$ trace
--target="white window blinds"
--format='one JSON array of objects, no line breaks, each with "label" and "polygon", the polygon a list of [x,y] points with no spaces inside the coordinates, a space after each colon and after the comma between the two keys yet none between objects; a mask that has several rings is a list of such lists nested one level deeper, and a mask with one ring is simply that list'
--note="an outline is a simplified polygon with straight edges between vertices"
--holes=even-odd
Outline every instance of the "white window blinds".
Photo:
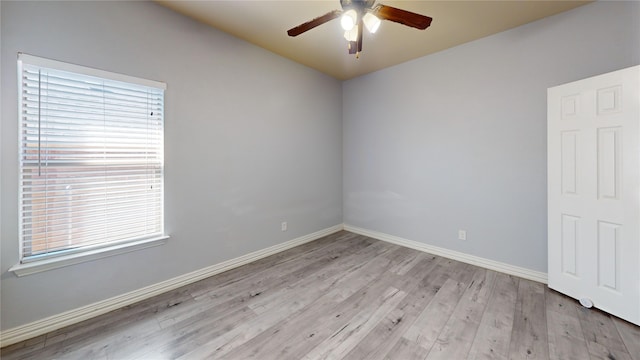
[{"label": "white window blinds", "polygon": [[164,84],[160,83],[19,54],[20,124],[19,128],[20,146],[19,197],[21,261],[25,262],[128,242],[164,236],[163,213],[163,136]]}]

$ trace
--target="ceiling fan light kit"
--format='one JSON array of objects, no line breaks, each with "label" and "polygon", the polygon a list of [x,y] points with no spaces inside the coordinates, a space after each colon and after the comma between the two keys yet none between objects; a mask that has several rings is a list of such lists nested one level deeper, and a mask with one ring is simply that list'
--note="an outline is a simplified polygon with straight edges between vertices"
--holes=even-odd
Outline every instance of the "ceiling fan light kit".
[{"label": "ceiling fan light kit", "polygon": [[363,21],[366,28],[367,28],[370,33],[374,34],[378,29],[381,23],[381,20],[370,12],[367,12],[363,17],[362,21]]},{"label": "ceiling fan light kit", "polygon": [[350,30],[345,31],[344,36],[344,38],[348,41],[357,41],[358,32],[358,28],[354,27]]},{"label": "ceiling fan light kit", "polygon": [[433,18],[381,4],[374,5],[376,0],[340,0],[342,10],[334,10],[312,20],[297,26],[287,31],[288,35],[294,37],[341,16],[341,26],[345,30],[344,37],[348,43],[348,54],[356,54],[357,59],[362,49],[363,25],[372,34],[376,32],[381,24],[381,20],[387,20],[402,24],[411,27],[423,30],[430,26],[432,19]]},{"label": "ceiling fan light kit", "polygon": [[346,31],[348,31],[352,30],[355,26],[357,22],[357,14],[355,10],[354,9],[350,9],[350,10],[344,12],[341,18],[341,24],[342,28]]}]

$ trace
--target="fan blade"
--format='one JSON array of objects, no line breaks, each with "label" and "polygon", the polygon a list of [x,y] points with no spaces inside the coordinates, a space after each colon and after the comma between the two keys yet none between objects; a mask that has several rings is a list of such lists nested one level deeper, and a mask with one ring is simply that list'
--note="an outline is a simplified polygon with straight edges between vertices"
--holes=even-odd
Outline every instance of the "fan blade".
[{"label": "fan blade", "polygon": [[379,4],[372,9],[372,13],[380,19],[388,20],[419,29],[423,30],[430,26],[432,19],[431,17],[426,16],[400,9],[380,4]]},{"label": "fan blade", "polygon": [[334,10],[330,12],[323,15],[312,20],[297,26],[287,31],[289,36],[294,37],[336,18],[339,17],[342,12],[341,10]]}]

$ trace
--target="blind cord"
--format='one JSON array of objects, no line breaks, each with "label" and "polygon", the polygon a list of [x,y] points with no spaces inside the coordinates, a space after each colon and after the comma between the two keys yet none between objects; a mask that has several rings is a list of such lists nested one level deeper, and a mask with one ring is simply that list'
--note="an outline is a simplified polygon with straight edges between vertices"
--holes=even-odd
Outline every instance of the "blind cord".
[{"label": "blind cord", "polygon": [[41,71],[39,68],[38,73],[38,176],[41,176]]}]

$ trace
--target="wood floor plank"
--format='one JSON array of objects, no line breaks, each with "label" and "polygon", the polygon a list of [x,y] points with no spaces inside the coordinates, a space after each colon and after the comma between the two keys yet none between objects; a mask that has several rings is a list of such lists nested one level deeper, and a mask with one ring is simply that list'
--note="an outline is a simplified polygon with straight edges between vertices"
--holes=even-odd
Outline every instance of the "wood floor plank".
[{"label": "wood floor plank", "polygon": [[[114,353],[114,355],[122,354],[121,358],[142,359],[175,359],[181,357],[197,348],[210,339],[214,339],[223,336],[242,323],[250,323],[256,319],[257,316],[250,308],[244,307],[239,309],[234,309],[222,317],[202,318],[201,320],[192,322],[189,326],[183,327],[173,326],[146,339],[142,343],[146,345],[138,349],[135,345],[141,345],[140,341],[131,342],[127,345],[130,350],[123,348],[119,351]],[[118,359],[118,356],[113,356],[114,359]],[[157,338],[163,340],[158,342]],[[148,346],[154,344],[156,346]]]},{"label": "wood floor plank", "polygon": [[410,251],[404,259],[393,266],[393,267],[390,271],[395,273],[398,275],[406,275],[413,267],[424,259],[431,256],[425,253],[418,253],[414,251]]},{"label": "wood floor plank", "polygon": [[422,280],[418,282],[414,281],[408,284],[394,284],[409,294],[395,309],[348,354],[347,359],[377,360],[382,359],[390,351],[433,298],[448,278],[448,273],[453,264],[445,259],[433,256],[429,256],[418,264],[409,272],[405,274],[408,279],[412,279],[422,276]]},{"label": "wood floor plank", "polygon": [[640,360],[640,327],[615,317],[611,317],[626,347],[629,354],[633,360]]},{"label": "wood floor plank", "polygon": [[341,328],[311,351],[303,358],[304,360],[327,359],[341,359],[353,349],[358,343],[363,338],[390,312],[395,308],[406,295],[406,293],[394,288],[389,288],[382,296],[379,303],[364,309],[351,319]]},{"label": "wood floor plank", "polygon": [[46,335],[41,335],[36,337],[2,348],[0,358],[5,359],[16,359],[20,358],[29,354],[36,353],[42,350],[45,346]]},{"label": "wood floor plank", "polygon": [[508,354],[518,289],[519,279],[509,275],[497,273],[495,285],[483,316],[475,338],[468,355],[468,359],[483,359],[487,360],[496,359],[508,359]]},{"label": "wood floor plank", "polygon": [[546,306],[549,352],[549,357],[553,359],[573,359],[577,360],[586,359],[590,357],[581,324],[579,319],[578,319],[574,301],[552,290],[550,291],[546,290]]},{"label": "wood floor plank", "polygon": [[442,359],[446,360],[451,359],[461,359],[466,358],[474,339],[496,280],[496,272],[478,268],[475,273],[471,282],[463,294],[454,311],[446,324],[440,333],[435,343],[432,347],[427,358],[430,360]]},{"label": "wood floor plank", "polygon": [[459,300],[468,285],[451,279],[447,279],[432,300],[404,334],[402,338],[386,355],[387,358],[411,359],[424,358],[426,357],[457,305]]},{"label": "wood floor plank", "polygon": [[430,350],[421,346],[420,344],[412,340],[410,340],[402,336],[395,344],[389,352],[384,355],[384,360],[394,360],[398,359],[407,360],[424,360],[428,354]]},{"label": "wood floor plank", "polygon": [[551,291],[542,284],[428,254],[344,231],[331,235],[230,270],[143,301],[38,337],[0,349],[2,360],[79,359],[141,360],[170,359],[230,359],[291,360],[324,358],[357,360],[446,358],[451,359],[597,359],[640,360],[640,328],[598,310],[583,309],[572,299]]},{"label": "wood floor plank", "polygon": [[514,316],[514,320],[509,353],[509,358],[514,359],[549,359],[549,350],[547,330],[546,312],[545,289],[544,285],[528,280],[520,279]]},{"label": "wood floor plank", "polygon": [[[599,359],[632,360],[620,335],[611,316],[596,309],[587,309],[574,300],[571,305],[576,309],[576,313],[581,325],[587,345],[588,351],[592,358]],[[640,347],[637,352],[640,353]]]},{"label": "wood floor plank", "polygon": [[[37,352],[18,357],[18,359],[95,359],[106,358],[107,349],[111,346],[116,344],[126,337],[140,337],[149,332],[157,330],[158,326],[157,321],[152,318],[138,318],[140,319],[128,322],[127,325],[119,325],[117,329],[101,332],[96,332],[89,337],[84,335],[81,340],[72,342],[68,344],[63,341],[45,347]],[[2,359],[8,358],[3,354]]]},{"label": "wood floor plank", "polygon": [[107,336],[102,336],[98,339],[90,342],[83,343],[83,346],[67,346],[51,353],[50,359],[66,358],[75,359],[83,359],[108,358],[111,350],[119,348],[123,344],[129,342],[133,339],[143,338],[148,333],[157,331],[159,327],[156,320],[152,318],[148,318],[134,323],[125,330],[111,333]]}]

